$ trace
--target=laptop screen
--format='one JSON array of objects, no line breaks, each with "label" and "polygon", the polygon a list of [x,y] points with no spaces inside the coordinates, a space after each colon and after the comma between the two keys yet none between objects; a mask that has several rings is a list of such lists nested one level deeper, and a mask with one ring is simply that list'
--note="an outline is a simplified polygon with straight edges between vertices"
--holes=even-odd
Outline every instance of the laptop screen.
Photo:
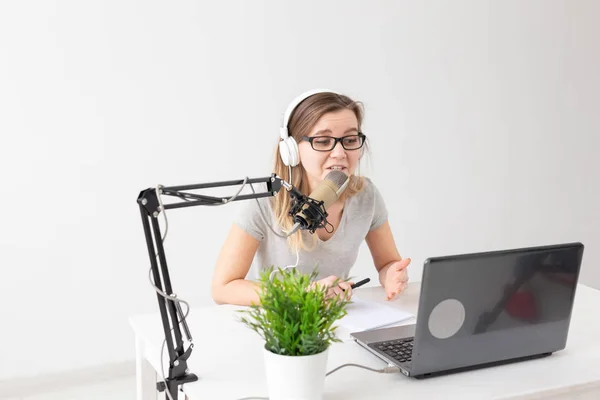
[{"label": "laptop screen", "polygon": [[560,350],[565,347],[584,245],[578,244],[562,245],[473,254],[429,259],[425,264],[415,339],[415,348],[419,353],[417,363],[426,369],[451,368]]}]

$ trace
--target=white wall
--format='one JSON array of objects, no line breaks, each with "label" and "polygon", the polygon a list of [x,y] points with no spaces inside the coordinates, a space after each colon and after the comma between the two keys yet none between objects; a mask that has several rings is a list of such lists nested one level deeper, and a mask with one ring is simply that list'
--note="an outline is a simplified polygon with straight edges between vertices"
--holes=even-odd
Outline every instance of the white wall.
[{"label": "white wall", "polygon": [[[133,338],[126,319],[133,313],[158,311],[154,293],[147,281],[148,260],[136,197],[146,187],[269,176],[280,114],[295,95],[307,89],[323,86],[338,89],[366,103],[365,131],[372,144],[370,175],[386,197],[392,228],[402,255],[412,257],[411,278],[420,280],[422,261],[429,256],[580,240],[586,245],[582,282],[600,288],[600,210],[599,111],[600,29],[596,23],[600,3],[592,1],[455,1],[451,2],[355,1],[250,2],[246,1],[123,1],[85,2],[62,1],[4,2],[0,5],[0,153],[2,222],[0,232],[1,280],[0,380],[76,369],[133,359]],[[237,204],[225,207],[171,210],[166,248],[175,291],[196,306],[212,304],[209,289],[213,266]],[[366,245],[352,274],[376,278]],[[215,193],[233,195],[233,187]]]}]

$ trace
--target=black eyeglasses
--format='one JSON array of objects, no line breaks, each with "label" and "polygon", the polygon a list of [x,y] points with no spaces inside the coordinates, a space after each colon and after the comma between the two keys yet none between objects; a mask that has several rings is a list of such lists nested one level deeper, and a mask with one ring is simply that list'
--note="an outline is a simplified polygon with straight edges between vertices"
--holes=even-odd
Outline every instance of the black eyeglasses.
[{"label": "black eyeglasses", "polygon": [[311,137],[303,136],[302,140],[310,142],[312,148],[317,151],[324,151],[322,152],[330,151],[334,149],[338,142],[341,142],[342,146],[345,150],[355,150],[360,149],[363,145],[367,136],[360,132],[356,135],[351,135],[338,138],[327,136],[319,136]]}]

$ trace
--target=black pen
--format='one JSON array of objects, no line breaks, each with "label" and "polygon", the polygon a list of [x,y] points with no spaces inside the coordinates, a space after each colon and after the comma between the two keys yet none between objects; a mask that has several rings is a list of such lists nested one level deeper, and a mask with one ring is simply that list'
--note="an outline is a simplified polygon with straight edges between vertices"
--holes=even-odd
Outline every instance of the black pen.
[{"label": "black pen", "polygon": [[358,282],[351,285],[351,289],[354,289],[359,287],[369,282],[370,282],[370,278],[366,278]]}]

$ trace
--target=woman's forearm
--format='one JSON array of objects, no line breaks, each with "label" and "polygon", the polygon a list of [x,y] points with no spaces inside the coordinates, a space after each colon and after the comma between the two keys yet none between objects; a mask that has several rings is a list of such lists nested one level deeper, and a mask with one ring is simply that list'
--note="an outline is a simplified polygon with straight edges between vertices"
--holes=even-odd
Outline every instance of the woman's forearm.
[{"label": "woman's forearm", "polygon": [[224,285],[213,288],[213,298],[217,304],[229,304],[245,306],[249,306],[253,304],[259,304],[260,300],[258,294],[259,286],[255,283],[251,281],[243,279],[236,279]]}]

